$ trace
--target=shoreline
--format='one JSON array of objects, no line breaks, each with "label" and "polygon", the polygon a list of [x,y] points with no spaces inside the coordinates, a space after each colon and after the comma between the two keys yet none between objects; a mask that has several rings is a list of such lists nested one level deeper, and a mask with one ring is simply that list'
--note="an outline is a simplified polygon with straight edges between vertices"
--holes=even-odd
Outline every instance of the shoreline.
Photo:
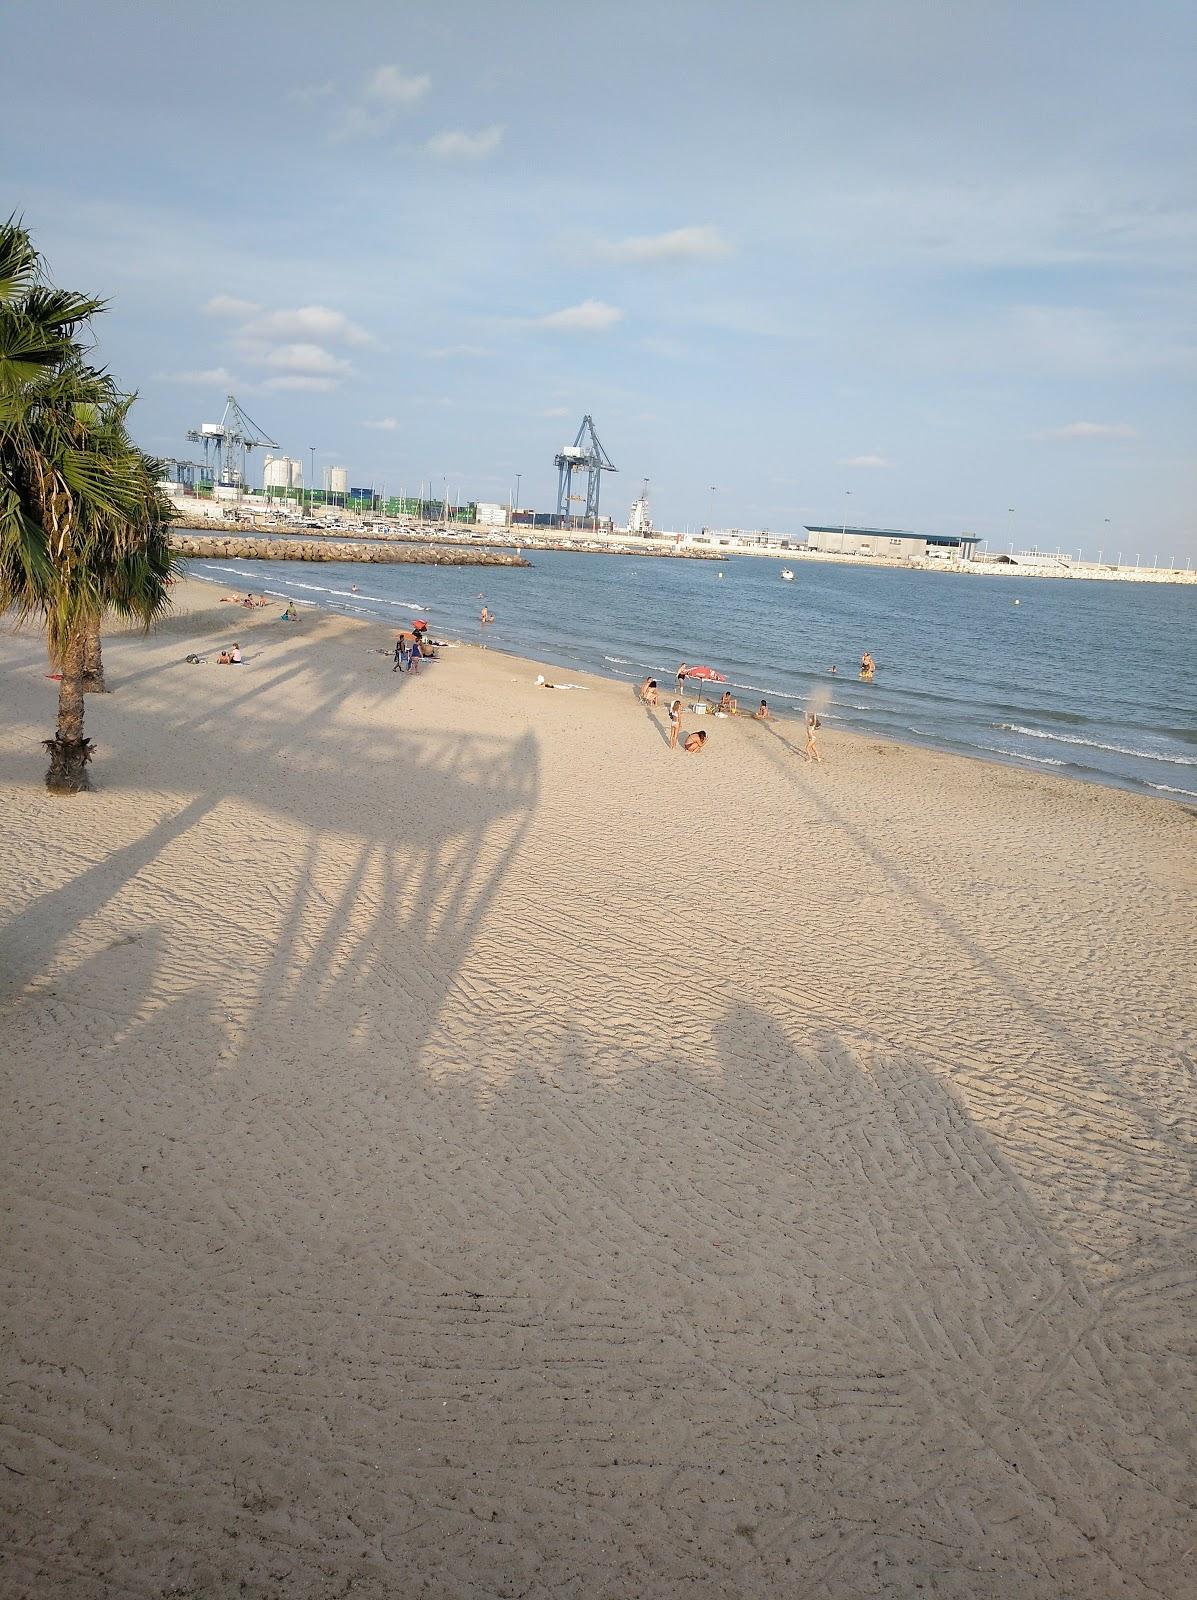
[{"label": "shoreline", "polygon": [[[845,738],[980,764],[984,769],[996,768],[1139,797],[1197,814],[1197,795],[1154,793],[1132,780],[1121,780],[1112,775],[1046,771],[1033,758],[946,748],[942,742],[897,739],[885,734],[840,726],[834,707],[826,708],[820,702],[815,708],[836,740]],[[635,679],[593,669],[522,654],[476,640],[462,638],[455,641],[457,647],[507,659],[531,671],[548,676],[565,673],[584,675],[597,683],[635,689]],[[393,645],[398,626],[372,617],[353,616],[317,602],[280,594],[277,598],[317,615],[330,616],[390,635],[389,644]],[[803,710],[792,710],[784,706],[773,710],[776,700],[771,699],[772,720],[802,727]],[[753,722],[751,714],[742,711],[736,718],[716,718],[710,710],[703,712],[701,725],[711,729],[718,722]],[[201,584],[206,588],[231,587],[227,582],[189,572],[183,581]],[[773,690],[776,698],[796,704],[799,697]],[[838,687],[853,681],[846,676],[827,680]],[[659,690],[663,711],[671,696],[663,690]],[[814,704],[820,697],[816,693],[806,697],[806,705]]]}]

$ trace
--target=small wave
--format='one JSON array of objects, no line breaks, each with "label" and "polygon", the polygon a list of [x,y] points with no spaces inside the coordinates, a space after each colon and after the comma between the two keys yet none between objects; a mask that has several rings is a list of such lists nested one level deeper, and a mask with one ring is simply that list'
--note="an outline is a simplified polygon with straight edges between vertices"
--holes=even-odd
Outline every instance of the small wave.
[{"label": "small wave", "polygon": [[1147,781],[1147,787],[1157,791],[1180,795],[1197,800],[1197,792],[1171,785]]},{"label": "small wave", "polygon": [[1017,724],[1002,723],[995,725],[1000,731],[1007,731],[1023,736],[1043,739],[1164,763],[1186,766],[1197,766],[1197,758],[1170,756],[1151,751],[1036,729]]},{"label": "small wave", "polygon": [[993,746],[986,744],[972,744],[968,741],[962,741],[966,747],[981,750],[1000,755],[1008,759],[1031,762],[1054,767],[1075,767],[1079,770],[1090,770],[1077,763],[1072,763],[1062,759],[1035,756],[1021,752],[1014,752],[1006,748]]},{"label": "small wave", "polygon": [[621,658],[612,656],[604,655],[603,660],[610,663],[620,665],[626,665],[630,664],[627,658]]}]

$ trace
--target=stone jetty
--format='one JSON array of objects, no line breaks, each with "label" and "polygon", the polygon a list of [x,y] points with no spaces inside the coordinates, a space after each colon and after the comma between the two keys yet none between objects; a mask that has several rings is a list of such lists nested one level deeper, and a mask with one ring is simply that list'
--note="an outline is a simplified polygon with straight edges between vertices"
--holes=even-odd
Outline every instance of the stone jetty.
[{"label": "stone jetty", "polygon": [[354,540],[304,539],[291,536],[270,538],[221,533],[198,533],[171,528],[170,543],[173,550],[186,557],[357,563],[524,567],[532,565],[524,557],[505,552],[474,548],[413,543],[376,543]]}]

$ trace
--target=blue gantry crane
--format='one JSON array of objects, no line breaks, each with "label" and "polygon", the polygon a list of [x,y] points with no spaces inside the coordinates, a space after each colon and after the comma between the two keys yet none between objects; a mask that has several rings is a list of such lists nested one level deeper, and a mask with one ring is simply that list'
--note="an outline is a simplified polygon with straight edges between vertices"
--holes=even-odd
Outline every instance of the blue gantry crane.
[{"label": "blue gantry crane", "polygon": [[573,503],[582,503],[583,497],[572,493],[574,473],[585,470],[587,474],[584,516],[588,518],[598,518],[602,472],[617,471],[598,438],[591,415],[587,414],[583,419],[573,445],[563,447],[554,458],[559,474],[557,513],[558,517],[567,517],[573,514]]},{"label": "blue gantry crane", "polygon": [[221,421],[217,423],[205,423],[197,430],[188,430],[187,439],[204,445],[204,466],[216,485],[241,488],[245,481],[245,454],[259,446],[278,448],[277,442],[266,434],[243,412],[234,396],[229,394]]}]

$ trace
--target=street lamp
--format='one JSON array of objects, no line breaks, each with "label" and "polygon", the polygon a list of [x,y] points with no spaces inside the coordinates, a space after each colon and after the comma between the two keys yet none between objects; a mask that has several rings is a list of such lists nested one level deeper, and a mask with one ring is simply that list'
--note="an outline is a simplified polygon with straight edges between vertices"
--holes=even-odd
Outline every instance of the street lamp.
[{"label": "street lamp", "polygon": [[845,504],[842,519],[840,553],[844,553],[844,547],[846,535],[846,500],[851,494],[851,490],[845,490]]},{"label": "street lamp", "polygon": [[715,497],[717,490],[717,485],[710,485],[711,505],[711,531],[714,532],[715,518]]},{"label": "street lamp", "polygon": [[521,509],[520,496],[520,487],[522,479],[522,474],[517,472],[516,477],[515,504],[513,509],[517,511]]}]

